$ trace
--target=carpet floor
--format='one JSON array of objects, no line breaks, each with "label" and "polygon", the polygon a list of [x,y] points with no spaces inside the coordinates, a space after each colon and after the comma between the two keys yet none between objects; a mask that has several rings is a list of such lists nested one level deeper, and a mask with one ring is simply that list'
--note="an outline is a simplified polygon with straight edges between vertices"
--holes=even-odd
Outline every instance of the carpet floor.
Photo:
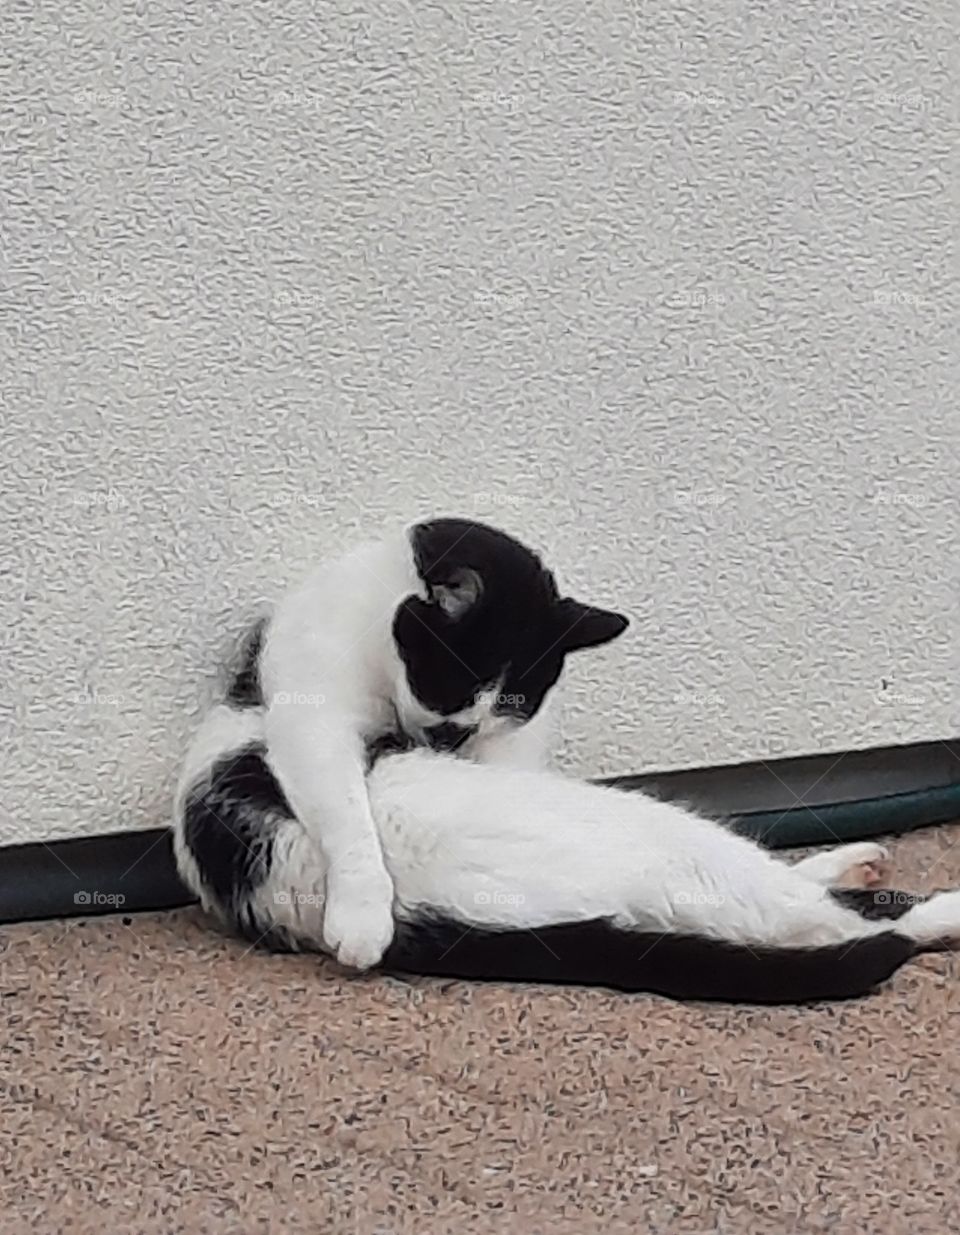
[{"label": "carpet floor", "polygon": [[[215,931],[195,909],[166,914],[50,922],[1,930],[0,1231],[130,1233],[404,1235],[438,1232],[583,1233],[831,1232],[934,1235],[960,1230],[960,1076],[956,1039],[960,1023],[960,956],[931,954],[907,966],[879,994],[857,1003],[766,1010],[687,1004],[597,991],[346,977],[318,958],[261,955]],[[929,829],[895,842],[896,884],[916,890],[960,884],[960,832],[955,828]]]}]

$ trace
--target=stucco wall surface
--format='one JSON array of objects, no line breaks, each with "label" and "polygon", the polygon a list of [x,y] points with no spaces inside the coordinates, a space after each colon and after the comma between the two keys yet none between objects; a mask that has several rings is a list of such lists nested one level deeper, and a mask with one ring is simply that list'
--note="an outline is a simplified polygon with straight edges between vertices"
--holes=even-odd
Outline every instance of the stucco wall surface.
[{"label": "stucco wall surface", "polygon": [[954,5],[784,3],[404,3],[72,3],[17,4],[4,15],[0,337],[3,476],[0,494],[3,785],[0,836],[9,839],[152,825],[164,819],[177,760],[219,662],[257,604],[350,538],[423,513],[459,513],[496,521],[542,547],[569,588],[631,612],[634,626],[615,646],[572,663],[564,691],[561,757],[582,772],[632,772],[946,737],[957,732],[957,338],[949,172],[953,98],[945,60],[956,40]]}]

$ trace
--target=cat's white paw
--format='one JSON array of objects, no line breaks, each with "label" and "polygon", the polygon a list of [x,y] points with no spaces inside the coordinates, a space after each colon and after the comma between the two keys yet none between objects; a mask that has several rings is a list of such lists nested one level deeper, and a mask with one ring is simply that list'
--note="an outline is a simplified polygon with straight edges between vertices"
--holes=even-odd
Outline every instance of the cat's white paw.
[{"label": "cat's white paw", "polygon": [[890,852],[883,846],[870,842],[862,842],[844,847],[837,856],[844,855],[847,859],[847,864],[839,874],[835,886],[849,888],[860,888],[881,887],[888,883],[891,871]]},{"label": "cat's white paw", "polygon": [[394,926],[392,903],[393,888],[388,878],[385,885],[373,890],[367,882],[357,885],[339,882],[328,888],[323,927],[324,946],[345,967],[356,969],[368,969],[379,963],[393,938]]},{"label": "cat's white paw", "polygon": [[826,886],[850,888],[882,887],[888,880],[891,868],[889,851],[882,845],[868,841],[850,843],[831,850],[818,853],[797,863],[794,869],[805,877]]}]

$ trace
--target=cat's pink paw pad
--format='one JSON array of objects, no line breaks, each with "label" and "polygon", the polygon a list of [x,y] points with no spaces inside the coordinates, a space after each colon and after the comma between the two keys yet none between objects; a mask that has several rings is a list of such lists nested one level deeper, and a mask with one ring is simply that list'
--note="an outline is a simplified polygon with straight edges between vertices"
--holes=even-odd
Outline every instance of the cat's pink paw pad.
[{"label": "cat's pink paw pad", "polygon": [[836,886],[844,888],[870,888],[886,886],[889,882],[892,869],[889,851],[885,847],[878,845],[865,845],[865,848],[873,852],[866,852],[843,872],[837,881]]}]

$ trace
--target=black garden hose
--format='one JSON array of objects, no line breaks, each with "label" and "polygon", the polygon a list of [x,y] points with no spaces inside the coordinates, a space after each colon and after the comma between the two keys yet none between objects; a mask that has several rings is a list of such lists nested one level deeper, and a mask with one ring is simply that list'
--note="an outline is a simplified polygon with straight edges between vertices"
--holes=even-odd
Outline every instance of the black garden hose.
[{"label": "black garden hose", "polygon": [[107,833],[77,838],[11,845],[0,849],[0,923],[32,920],[173,909],[190,904],[196,899],[180,880],[173,853],[171,829],[155,828],[146,830]]}]

